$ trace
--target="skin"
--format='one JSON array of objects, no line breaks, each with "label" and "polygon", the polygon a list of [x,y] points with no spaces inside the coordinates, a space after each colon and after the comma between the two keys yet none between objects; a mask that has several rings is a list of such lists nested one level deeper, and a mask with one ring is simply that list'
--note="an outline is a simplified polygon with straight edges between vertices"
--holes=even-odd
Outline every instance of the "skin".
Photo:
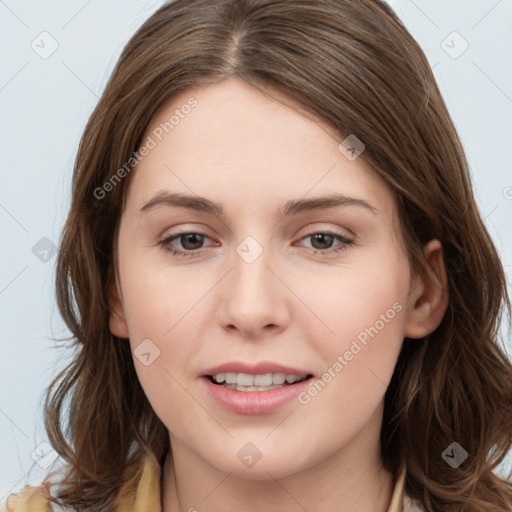
[{"label": "skin", "polygon": [[[423,250],[433,272],[423,279],[412,273],[393,224],[397,211],[392,193],[361,157],[351,162],[337,149],[340,141],[325,124],[300,115],[289,99],[274,92],[270,97],[238,79],[188,91],[160,108],[147,129],[146,137],[192,96],[199,104],[136,166],[119,226],[117,262],[119,281],[111,291],[111,332],[129,341],[133,350],[146,338],[159,348],[161,354],[147,367],[134,357],[136,372],[153,409],[169,430],[172,456],[166,459],[162,491],[162,512],[205,510],[212,512],[229,510],[290,512],[299,510],[344,512],[365,511],[385,512],[389,507],[394,477],[382,468],[379,447],[384,395],[391,378],[404,338],[421,338],[436,329],[447,305],[446,279],[440,242],[432,240]],[[396,302],[403,307],[307,405],[293,400],[274,413],[252,416],[227,411],[210,398],[200,377],[207,368],[228,361],[273,361],[305,370],[319,379],[366,327],[373,326]],[[287,200],[316,197],[335,192],[364,200],[375,208],[375,212],[357,205],[347,205],[285,217],[278,213]],[[150,199],[163,190],[202,196],[222,204],[224,217],[164,205],[140,212]],[[195,246],[182,237],[170,242],[172,248],[196,253],[194,257],[178,257],[163,249],[159,242],[180,232],[205,234]],[[250,234],[261,246],[264,252],[250,265],[235,250]],[[245,467],[236,454],[247,442],[253,443],[263,455],[253,467]],[[307,236],[328,231],[354,240],[337,253],[329,253],[343,242]]]}]

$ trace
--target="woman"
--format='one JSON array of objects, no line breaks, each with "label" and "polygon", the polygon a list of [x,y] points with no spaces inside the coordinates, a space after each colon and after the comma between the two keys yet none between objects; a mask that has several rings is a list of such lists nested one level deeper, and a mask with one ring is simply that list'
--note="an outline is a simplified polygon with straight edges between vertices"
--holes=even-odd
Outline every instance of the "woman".
[{"label": "woman", "polygon": [[[492,472],[510,448],[512,425],[512,367],[496,338],[502,311],[509,306],[503,267],[476,208],[464,152],[423,52],[387,5],[377,0],[350,1],[178,0],[159,9],[129,41],[84,132],[75,165],[72,203],[60,246],[56,292],[60,310],[80,349],[73,363],[49,386],[45,420],[49,440],[68,466],[57,487],[48,480],[9,499],[10,510],[58,510],[175,511],[260,510],[483,511],[512,510],[512,485]],[[65,399],[70,398],[68,439],[60,422]]]}]

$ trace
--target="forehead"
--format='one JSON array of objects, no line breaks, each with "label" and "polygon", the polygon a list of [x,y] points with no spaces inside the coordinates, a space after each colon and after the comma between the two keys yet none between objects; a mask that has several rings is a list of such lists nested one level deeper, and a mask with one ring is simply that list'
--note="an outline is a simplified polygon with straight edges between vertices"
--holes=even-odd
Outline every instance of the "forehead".
[{"label": "forehead", "polygon": [[378,208],[384,210],[392,208],[391,192],[362,157],[351,161],[338,148],[342,138],[323,122],[313,119],[288,97],[276,91],[267,94],[239,79],[230,79],[221,83],[198,87],[184,92],[164,104],[153,117],[142,141],[153,140],[154,148],[137,164],[127,201],[142,207],[142,203],[161,190],[208,196],[217,202],[223,202],[230,197],[242,197],[245,210],[257,209],[303,196],[334,193],[371,198],[380,204]]}]

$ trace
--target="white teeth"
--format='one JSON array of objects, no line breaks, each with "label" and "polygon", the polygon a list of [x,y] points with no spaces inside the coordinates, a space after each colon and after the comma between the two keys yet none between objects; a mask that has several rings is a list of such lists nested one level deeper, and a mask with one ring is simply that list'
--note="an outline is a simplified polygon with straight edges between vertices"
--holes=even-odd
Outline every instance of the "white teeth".
[{"label": "white teeth", "polygon": [[[225,379],[226,383],[231,384],[236,384],[237,380],[237,374],[235,373],[226,373],[225,375]],[[219,375],[215,376],[214,378],[216,379]],[[219,374],[222,375],[224,374]]]},{"label": "white teeth", "polygon": [[242,386],[248,386],[246,387],[254,386],[254,376],[249,374],[243,373],[238,373],[236,376],[236,381],[237,385]]},{"label": "white teeth", "polygon": [[280,384],[284,384],[284,383],[286,379],[286,375],[283,373],[276,373],[272,375],[272,383],[280,385]]},{"label": "white teeth", "polygon": [[224,383],[225,387],[238,390],[238,386],[244,387],[243,391],[248,391],[265,390],[257,388],[273,389],[274,387],[278,387],[286,383],[291,384],[305,379],[306,375],[301,376],[293,375],[287,375],[283,373],[271,373],[255,375],[244,373],[238,373],[228,372],[226,373],[222,373],[212,376],[214,381],[219,384]]},{"label": "white teeth", "polygon": [[269,374],[261,375],[255,375],[253,379],[254,383],[254,386],[268,386],[272,385],[273,381],[273,378],[271,373],[267,373]]},{"label": "white teeth", "polygon": [[224,382],[223,387],[230,389],[246,392],[263,391],[265,391],[277,388],[282,387],[281,385],[263,386],[248,386],[248,387],[235,384],[225,384]]},{"label": "white teeth", "polygon": [[277,388],[282,386],[277,385],[265,386],[248,386],[248,387],[237,385],[236,388],[237,391],[245,391],[249,392],[258,391],[265,391]]}]

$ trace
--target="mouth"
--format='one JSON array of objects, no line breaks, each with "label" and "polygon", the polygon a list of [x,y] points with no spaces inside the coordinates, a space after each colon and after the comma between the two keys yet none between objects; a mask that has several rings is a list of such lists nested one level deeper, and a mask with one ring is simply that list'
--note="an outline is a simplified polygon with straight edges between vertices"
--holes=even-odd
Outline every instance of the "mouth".
[{"label": "mouth", "polygon": [[296,375],[292,374],[278,373],[252,374],[246,373],[225,372],[205,376],[209,381],[218,386],[233,390],[244,392],[255,392],[268,391],[274,389],[293,386],[314,377],[310,374]]}]

